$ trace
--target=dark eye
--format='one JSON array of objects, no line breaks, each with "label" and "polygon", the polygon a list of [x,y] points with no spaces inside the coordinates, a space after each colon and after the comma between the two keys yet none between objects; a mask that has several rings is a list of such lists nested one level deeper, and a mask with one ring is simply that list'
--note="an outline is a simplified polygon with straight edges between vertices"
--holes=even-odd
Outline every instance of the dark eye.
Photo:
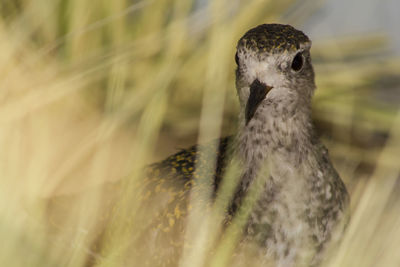
[{"label": "dark eye", "polygon": [[238,54],[236,51],[235,57],[235,61],[238,66],[239,64],[239,59]]},{"label": "dark eye", "polygon": [[298,71],[301,70],[301,69],[303,65],[303,58],[302,53],[297,53],[295,57],[294,57],[292,62],[291,67],[294,71]]}]

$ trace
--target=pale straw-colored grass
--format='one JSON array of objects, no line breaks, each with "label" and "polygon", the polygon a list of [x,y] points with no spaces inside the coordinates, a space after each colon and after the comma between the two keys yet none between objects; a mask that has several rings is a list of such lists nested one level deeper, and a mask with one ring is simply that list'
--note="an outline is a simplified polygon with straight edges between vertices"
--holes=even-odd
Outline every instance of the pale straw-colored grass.
[{"label": "pale straw-colored grass", "polygon": [[[186,0],[99,1],[79,0],[18,0],[5,0],[0,6],[0,238],[0,266],[86,266],[89,254],[94,266],[122,266],[129,246],[129,236],[135,229],[126,229],[126,221],[141,221],[134,216],[138,205],[131,201],[133,196],[98,187],[110,181],[122,181],[127,192],[141,182],[141,169],[147,164],[191,143],[209,141],[221,135],[233,133],[238,106],[234,86],[234,54],[236,41],[250,27],[266,22],[294,23],[298,27],[322,1],[312,1],[314,5],[292,7],[293,1],[209,1],[209,5],[196,5]],[[314,41],[313,51],[318,88],[314,100],[314,116],[321,126],[324,138],[336,165],[352,194],[352,219],[338,252],[327,261],[326,266],[399,266],[400,224],[398,189],[400,142],[398,107],[386,105],[376,97],[376,79],[389,75],[397,78],[400,74],[399,60],[384,56],[385,38],[381,35],[353,37],[341,40]],[[190,213],[186,236],[193,241],[194,249],[185,250],[180,261],[181,266],[202,266],[206,261],[213,266],[228,266],[247,208],[221,241],[215,239],[222,213],[233,190],[234,182],[226,182],[211,212],[206,215],[202,213],[202,206],[192,198],[194,210]],[[93,254],[89,247],[96,237],[91,229],[100,229],[106,233],[98,253]],[[75,200],[56,208],[49,217],[48,209],[53,199],[71,196],[76,196]],[[105,211],[111,213],[112,221],[106,225],[100,225]],[[209,243],[218,243],[215,255],[208,259]],[[376,133],[387,135],[387,142],[376,145]],[[236,169],[228,169],[227,180],[235,181]],[[111,212],[105,208],[110,200],[119,204]],[[363,140],[370,145],[357,146],[353,139]],[[200,217],[205,223],[199,228],[196,223]],[[361,163],[368,165],[368,170],[359,167]]]}]

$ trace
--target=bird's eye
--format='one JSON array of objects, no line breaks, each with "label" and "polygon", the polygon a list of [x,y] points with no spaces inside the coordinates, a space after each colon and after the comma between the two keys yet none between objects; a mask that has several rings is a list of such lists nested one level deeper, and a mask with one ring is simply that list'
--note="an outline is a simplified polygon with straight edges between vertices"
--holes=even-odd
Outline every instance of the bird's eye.
[{"label": "bird's eye", "polygon": [[292,62],[291,67],[294,71],[300,71],[303,66],[303,58],[302,53],[298,52],[300,53],[297,53],[295,57],[294,57]]},{"label": "bird's eye", "polygon": [[236,51],[235,57],[235,61],[238,66],[239,64],[239,59],[238,54]]}]

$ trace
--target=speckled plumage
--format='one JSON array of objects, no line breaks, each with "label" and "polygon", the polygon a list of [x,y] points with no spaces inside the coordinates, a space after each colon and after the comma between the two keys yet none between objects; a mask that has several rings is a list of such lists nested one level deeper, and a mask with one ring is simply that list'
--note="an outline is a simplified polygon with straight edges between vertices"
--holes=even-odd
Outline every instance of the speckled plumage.
[{"label": "speckled plumage", "polygon": [[238,44],[238,48],[243,48],[254,51],[258,53],[261,51],[268,53],[281,53],[286,50],[290,50],[295,51],[300,48],[300,44],[303,43],[309,42],[308,37],[302,32],[297,30],[289,25],[273,24],[268,24],[268,27],[264,24],[256,27],[250,30],[240,39]]},{"label": "speckled plumage", "polygon": [[[311,41],[303,33],[288,25],[265,24],[252,29],[241,38],[238,44],[238,67],[236,71],[236,83],[240,102],[242,107],[239,122],[241,123],[237,137],[237,154],[241,157],[244,164],[242,181],[253,181],[256,175],[263,177],[262,166],[267,165],[269,170],[265,184],[265,188],[249,220],[246,239],[254,241],[261,245],[260,254],[274,258],[276,266],[283,267],[305,265],[317,265],[320,260],[324,247],[330,239],[336,225],[340,224],[348,204],[348,196],[345,186],[330,162],[326,148],[320,143],[313,130],[311,119],[311,99],[315,86],[310,54]],[[256,79],[270,88],[266,97],[261,100],[253,117],[246,125],[245,120],[245,107]],[[294,63],[296,56],[302,63],[300,70]],[[263,44],[248,46],[255,40]],[[281,41],[267,42],[268,39]],[[263,51],[266,46],[268,51]],[[340,229],[336,232],[341,233]]]}]

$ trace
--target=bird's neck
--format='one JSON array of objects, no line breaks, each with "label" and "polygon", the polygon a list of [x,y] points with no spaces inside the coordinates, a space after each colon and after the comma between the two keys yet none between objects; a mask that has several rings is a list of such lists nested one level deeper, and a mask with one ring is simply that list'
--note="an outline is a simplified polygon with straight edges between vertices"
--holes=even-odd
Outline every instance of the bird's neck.
[{"label": "bird's neck", "polygon": [[254,117],[253,117],[246,126],[243,114],[240,117],[240,129],[236,138],[237,146],[237,154],[242,161],[245,171],[256,173],[265,162],[270,159],[282,158],[293,162],[297,161],[296,157],[301,156],[301,151],[310,147],[313,135],[313,130],[311,120],[311,113],[309,105],[292,105],[292,109],[285,105],[275,105],[271,103],[259,107]]}]

